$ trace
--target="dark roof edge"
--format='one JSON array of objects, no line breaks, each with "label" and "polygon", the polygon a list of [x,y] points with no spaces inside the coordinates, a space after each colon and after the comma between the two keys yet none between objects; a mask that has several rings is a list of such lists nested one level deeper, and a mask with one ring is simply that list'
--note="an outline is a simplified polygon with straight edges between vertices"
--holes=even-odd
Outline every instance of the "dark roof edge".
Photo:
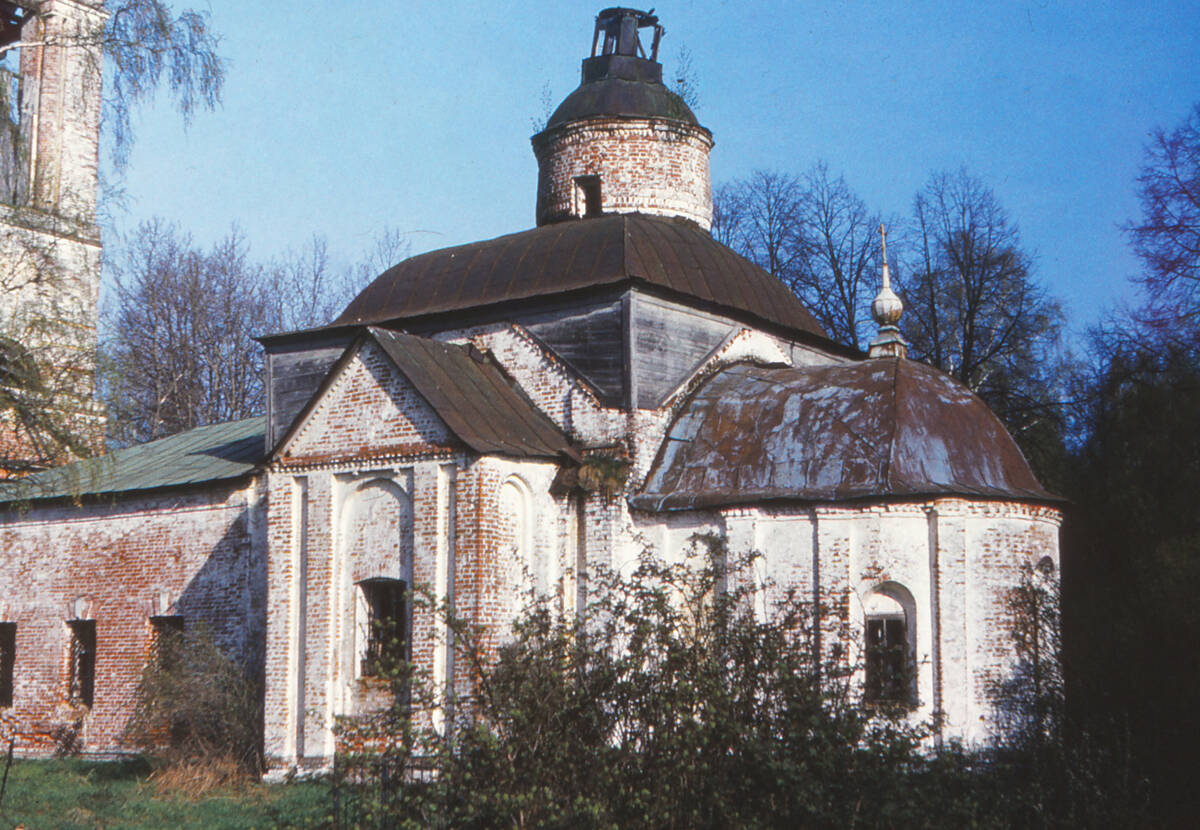
[{"label": "dark roof edge", "polygon": [[665,115],[628,114],[618,113],[608,114],[599,113],[576,117],[553,123],[549,123],[542,129],[530,136],[531,143],[535,146],[548,140],[552,134],[567,130],[575,125],[592,121],[606,121],[617,120],[659,122],[666,122],[673,126],[702,133],[711,146],[715,146],[712,131],[698,122]]},{"label": "dark roof edge", "polygon": [[115,503],[119,499],[142,497],[155,494],[165,497],[174,493],[189,492],[216,485],[232,485],[252,479],[265,471],[264,463],[259,463],[249,470],[231,476],[216,476],[200,481],[169,484],[156,487],[145,487],[126,489],[82,492],[77,495],[70,494],[32,495],[14,499],[0,499],[0,518],[20,512],[25,505],[36,503],[43,505],[57,502],[67,505],[99,504],[105,502]]},{"label": "dark roof edge", "polygon": [[[281,450],[292,440],[340,374],[359,352],[367,341],[374,342],[387,359],[430,407],[455,440],[469,451],[481,456],[495,454],[481,451],[457,430],[452,425],[430,400],[426,391],[399,365],[379,338],[380,334],[400,333],[412,337],[422,337],[405,332],[397,332],[372,325],[358,324],[352,327],[357,330],[357,336],[328,370],[325,376],[305,405],[296,415],[282,436],[268,452],[262,464],[266,466],[279,460]],[[523,400],[557,430],[557,426],[519,390],[519,394]],[[461,345],[434,341],[437,345],[463,349]],[[572,459],[570,446],[562,455]],[[553,458],[550,456],[528,456],[530,457]]]},{"label": "dark roof edge", "polygon": [[554,294],[541,294],[509,299],[463,309],[455,309],[360,323],[347,323],[254,337],[256,341],[266,346],[290,343],[315,334],[344,334],[353,336],[370,327],[407,330],[423,328],[436,321],[480,316],[491,319],[433,329],[441,332],[499,321],[503,312],[543,299],[559,302],[612,293],[634,288],[644,293],[710,313],[715,313],[741,323],[851,359],[866,359],[866,354],[856,348],[812,332],[761,318],[754,313],[672,290],[637,276],[622,276],[616,279]]},{"label": "dark roof edge", "polygon": [[541,294],[509,299],[463,309],[453,309],[374,321],[331,324],[314,328],[257,336],[252,339],[266,346],[294,342],[316,334],[342,334],[354,336],[371,327],[409,332],[413,329],[425,328],[429,323],[444,318],[475,317],[478,311],[484,313],[478,316],[492,315],[493,319],[480,322],[473,321],[463,325],[436,327],[432,331],[448,331],[496,321],[501,318],[495,316],[510,308],[522,306],[539,300],[567,301],[583,299],[593,295],[618,294],[623,290],[621,282],[628,282],[628,278],[623,276],[616,280],[598,283],[553,294]]},{"label": "dark roof edge", "polygon": [[578,461],[578,453],[571,447],[569,437],[547,416],[537,406],[492,355],[480,352],[472,345],[464,345],[444,342],[407,333],[404,335],[429,341],[443,348],[460,350],[467,352],[475,351],[495,369],[514,394],[537,416],[541,418],[565,439],[565,448],[554,455],[520,455],[516,453],[495,452],[478,445],[470,436],[462,434],[440,410],[432,398],[423,378],[416,378],[400,364],[380,338],[398,333],[388,329],[370,326],[366,330],[399,372],[400,372],[458,440],[479,456],[500,455],[521,459],[539,458],[548,459],[558,459],[565,457]]},{"label": "dark roof edge", "polygon": [[1020,502],[1025,504],[1061,507],[1070,504],[1070,500],[1052,493],[1019,495],[1014,493],[972,493],[965,490],[949,489],[943,490],[916,491],[903,494],[863,494],[840,497],[814,497],[785,494],[773,495],[757,493],[741,494],[729,497],[699,497],[682,504],[670,496],[658,497],[647,494],[636,494],[626,498],[631,509],[649,513],[667,513],[740,507],[755,504],[813,506],[854,504],[867,502],[896,504],[920,502],[938,498],[956,498],[979,502]]}]

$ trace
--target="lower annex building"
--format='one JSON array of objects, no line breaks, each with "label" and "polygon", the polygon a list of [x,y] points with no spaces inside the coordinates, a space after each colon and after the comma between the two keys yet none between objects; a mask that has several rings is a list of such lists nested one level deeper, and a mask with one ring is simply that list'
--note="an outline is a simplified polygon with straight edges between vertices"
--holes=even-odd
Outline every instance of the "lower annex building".
[{"label": "lower annex building", "polygon": [[[201,625],[265,681],[265,751],[272,770],[324,767],[333,758],[335,718],[372,707],[372,622],[398,616],[413,661],[446,690],[461,682],[446,632],[434,614],[405,600],[417,585],[501,636],[532,588],[571,612],[589,601],[589,570],[625,566],[647,551],[679,558],[695,533],[716,533],[735,552],[757,552],[762,614],[790,588],[834,610],[829,630],[848,630],[847,654],[865,655],[864,694],[905,703],[949,736],[984,742],[996,727],[988,691],[1015,666],[1004,597],[1030,567],[1057,568],[1060,512],[996,417],[971,392],[932,367],[908,359],[895,324],[902,309],[887,284],[873,308],[882,330],[866,356],[829,340],[803,305],[774,278],[711,238],[710,134],[662,83],[657,18],[621,7],[600,12],[581,82],[532,141],[539,168],[535,229],[421,255],[388,269],[325,328],[265,337],[268,397],[265,417],[205,427],[30,478],[0,514],[0,730],[25,754],[48,753],[66,742],[96,752],[119,752],[142,668],[162,630]],[[586,468],[617,471],[615,494],[586,488]]]}]

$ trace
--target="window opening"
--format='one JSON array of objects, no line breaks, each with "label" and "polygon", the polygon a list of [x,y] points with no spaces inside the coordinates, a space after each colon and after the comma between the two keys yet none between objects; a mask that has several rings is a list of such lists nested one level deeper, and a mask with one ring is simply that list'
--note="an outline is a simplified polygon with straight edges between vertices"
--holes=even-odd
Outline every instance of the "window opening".
[{"label": "window opening", "polygon": [[[27,151],[21,128],[21,108],[20,49],[10,49],[0,56],[0,201],[17,205],[20,200],[19,192],[22,168],[21,162]],[[7,46],[20,42],[22,30],[29,18],[30,12],[15,2],[0,2],[0,45]]]},{"label": "window opening", "polygon": [[890,583],[871,592],[865,603],[865,667],[864,702],[871,704],[912,704],[915,696],[914,682],[913,637],[911,613],[912,605],[910,596],[901,585]]},{"label": "window opening", "polygon": [[385,677],[393,674],[399,665],[407,659],[407,648],[406,583],[400,580],[381,578],[365,580],[360,584],[365,612],[364,646],[360,667],[361,677]]},{"label": "window opening", "polygon": [[94,620],[74,620],[69,623],[71,634],[69,697],[70,701],[90,708],[93,704],[94,694],[96,651],[96,624]]},{"label": "window opening", "polygon": [[907,627],[903,618],[869,618],[867,623],[866,684],[865,695],[867,702],[902,702],[908,699]]},{"label": "window opening", "polygon": [[173,668],[178,658],[178,654],[184,630],[184,618],[179,615],[157,615],[150,618],[152,632],[151,651],[152,659],[156,661],[159,668],[165,670]]},{"label": "window opening", "polygon": [[601,196],[601,185],[599,176],[582,176],[575,179],[578,193],[580,213],[584,218],[592,218],[602,215]]},{"label": "window opening", "polygon": [[13,702],[14,674],[16,634],[16,624],[10,622],[0,623],[0,707],[11,707]]}]

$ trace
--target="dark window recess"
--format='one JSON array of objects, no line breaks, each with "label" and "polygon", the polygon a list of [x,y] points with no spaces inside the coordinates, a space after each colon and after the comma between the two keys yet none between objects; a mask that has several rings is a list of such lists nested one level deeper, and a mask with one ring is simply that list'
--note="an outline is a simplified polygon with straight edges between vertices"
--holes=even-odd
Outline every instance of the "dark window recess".
[{"label": "dark window recess", "polygon": [[96,624],[94,620],[75,620],[70,622],[71,638],[69,688],[69,697],[71,701],[89,707],[93,706],[94,696],[96,654]]},{"label": "dark window recess", "polygon": [[587,218],[602,216],[601,197],[601,185],[599,176],[582,176],[575,179],[580,195],[582,203],[582,216]]},{"label": "dark window recess", "polygon": [[150,617],[152,632],[152,657],[161,669],[170,669],[177,659],[184,630],[184,617],[177,615],[160,615]]},{"label": "dark window recess", "polygon": [[0,707],[11,707],[13,702],[14,676],[16,636],[16,623],[0,623]]},{"label": "dark window recess", "polygon": [[904,619],[895,617],[879,617],[866,619],[866,671],[864,696],[867,703],[908,703],[911,699],[911,683],[912,677],[907,636],[907,627]]},{"label": "dark window recess", "polygon": [[361,664],[361,676],[366,677],[386,676],[395,672],[400,663],[407,659],[407,638],[406,583],[400,580],[386,579],[370,579],[360,583],[367,612],[366,645]]}]

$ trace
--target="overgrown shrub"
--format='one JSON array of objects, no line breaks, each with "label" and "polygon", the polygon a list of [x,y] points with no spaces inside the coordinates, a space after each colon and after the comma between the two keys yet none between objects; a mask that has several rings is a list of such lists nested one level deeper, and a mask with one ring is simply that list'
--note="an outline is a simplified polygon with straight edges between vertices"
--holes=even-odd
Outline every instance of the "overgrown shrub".
[{"label": "overgrown shrub", "polygon": [[1046,828],[1149,826],[1144,789],[1122,755],[1123,742],[1074,727],[1064,711],[1056,580],[1032,569],[1008,597],[1017,662],[1013,675],[995,686],[995,704],[1006,728],[994,746],[970,749],[934,740],[930,728],[912,723],[904,710],[864,709],[852,684],[856,667],[834,645],[844,640],[833,609],[824,609],[820,651],[812,606],[787,594],[767,614],[755,609],[749,557],[730,562],[717,540],[700,538],[692,560],[678,565],[647,557],[630,573],[589,574],[593,600],[578,618],[563,616],[545,602],[533,602],[517,621],[511,639],[497,648],[463,622],[447,618],[457,640],[456,665],[471,692],[453,703],[452,729],[431,729],[430,711],[448,703],[407,665],[392,671],[396,704],[380,714],[343,721],[333,787],[335,826],[405,828],[909,828]]},{"label": "overgrown shrub", "polygon": [[167,763],[159,778],[199,792],[241,777],[261,775],[263,769],[261,745],[262,701],[261,681],[247,672],[220,649],[206,629],[185,632],[165,631],[158,637],[139,686],[136,704],[125,734],[126,740]]}]

